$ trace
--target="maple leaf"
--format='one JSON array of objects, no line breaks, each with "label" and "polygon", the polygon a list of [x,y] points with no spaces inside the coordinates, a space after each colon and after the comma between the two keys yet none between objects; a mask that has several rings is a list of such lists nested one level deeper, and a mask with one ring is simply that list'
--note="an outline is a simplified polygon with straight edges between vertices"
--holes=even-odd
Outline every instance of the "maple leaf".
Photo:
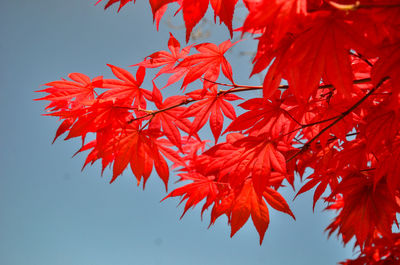
[{"label": "maple leaf", "polygon": [[188,71],[187,69],[174,66],[181,61],[179,60],[186,58],[191,49],[192,45],[191,45],[180,50],[180,44],[170,32],[170,37],[168,43],[168,47],[171,52],[163,51],[156,52],[146,57],[144,61],[132,66],[141,66],[147,68],[157,68],[163,66],[158,72],[154,78],[154,79],[158,77],[163,74],[173,73],[173,75],[169,78],[167,83],[165,87],[180,80]]},{"label": "maple leaf", "polygon": [[374,186],[371,180],[366,177],[370,172],[364,172],[360,173],[354,172],[346,176],[340,184],[333,192],[334,195],[340,193],[344,196],[334,204],[328,207],[328,209],[336,209],[340,211],[339,215],[335,219],[326,229],[331,235],[336,229],[341,234],[345,243],[355,236],[358,245],[363,246],[364,242],[372,237],[376,228],[382,234],[390,237],[392,225],[396,218],[395,213],[399,210],[399,206],[391,195],[387,191],[386,183],[382,182]]},{"label": "maple leaf", "polygon": [[[245,5],[250,10],[243,25],[243,32],[260,30],[269,30],[268,35],[273,42],[274,48],[286,34],[289,31],[297,26],[299,18],[307,14],[307,1],[303,0],[273,0],[275,1],[265,0],[258,1],[252,0],[244,0]],[[264,12],[260,12],[260,10],[264,10]]]},{"label": "maple leaf", "polygon": [[231,229],[231,237],[245,224],[251,215],[252,221],[258,232],[260,237],[260,245],[262,243],[264,236],[269,224],[269,212],[266,204],[263,199],[256,194],[250,181],[246,181],[243,186],[239,194],[235,199],[233,203],[231,217],[230,221]]},{"label": "maple leaf", "polygon": [[210,0],[212,8],[213,8],[215,15],[214,14],[214,19],[215,21],[217,16],[218,16],[222,22],[226,25],[230,33],[232,39],[233,34],[232,25],[234,10],[234,9],[238,1],[239,0]]},{"label": "maple leaf", "polygon": [[279,192],[271,188],[267,187],[263,194],[263,196],[269,205],[276,210],[280,211],[289,215],[295,220],[296,219],[285,199],[283,197]]},{"label": "maple leaf", "polygon": [[236,114],[234,108],[228,101],[232,101],[237,100],[242,98],[235,95],[226,93],[222,94],[218,93],[216,85],[202,97],[203,90],[197,90],[190,93],[187,95],[194,99],[203,99],[193,104],[183,113],[183,117],[195,117],[190,128],[190,135],[196,134],[205,124],[209,117],[210,121],[210,127],[214,137],[216,143],[217,142],[222,130],[224,121],[223,114],[230,119],[233,120],[236,118]]},{"label": "maple leaf", "polygon": [[228,78],[233,84],[232,70],[231,66],[224,56],[225,52],[237,43],[232,43],[229,39],[218,46],[212,43],[204,43],[194,46],[200,53],[188,56],[176,67],[180,69],[185,68],[189,69],[185,77],[183,82],[182,87],[187,87],[187,85],[203,77],[205,80],[204,85],[207,87],[213,84],[209,81],[214,82],[219,78],[220,68],[227,79]]},{"label": "maple leaf", "polygon": [[[153,24],[155,21],[157,30],[159,30],[159,24],[161,19],[167,10],[168,8],[168,4],[176,2],[177,3],[181,6],[183,0],[149,0],[149,3],[151,7],[153,15]],[[177,13],[178,13],[180,9],[176,12]]]},{"label": "maple leaf", "polygon": [[[344,21],[341,17],[334,14],[329,14],[322,13],[316,20],[309,29],[298,35],[289,48],[283,53],[283,57],[276,60],[271,67],[275,71],[279,73],[283,73],[295,95],[300,99],[306,100],[315,92],[319,85],[322,77],[328,83],[333,84],[337,89],[339,94],[346,97],[349,97],[353,87],[353,75],[351,66],[349,50],[354,47],[359,47],[359,43],[367,42],[364,37],[354,30],[351,26],[350,22]],[[269,72],[264,83],[264,95],[269,96],[276,88],[277,83],[270,80],[274,77],[274,72]],[[283,69],[287,65],[291,65],[288,69]]]},{"label": "maple leaf", "polygon": [[185,107],[173,107],[181,104],[188,99],[184,96],[173,96],[168,98],[163,102],[163,98],[161,93],[153,81],[153,91],[152,98],[157,108],[161,110],[165,109],[165,111],[159,112],[152,118],[151,123],[163,124],[157,126],[162,128],[163,132],[170,141],[174,145],[181,149],[181,135],[178,128],[187,133],[190,134],[191,122],[187,119],[182,116],[186,109]]},{"label": "maple leaf", "polygon": [[113,65],[108,65],[111,69],[114,75],[121,80],[111,79],[103,79],[103,88],[110,88],[99,96],[99,99],[108,100],[116,100],[124,102],[129,105],[132,104],[134,108],[146,108],[146,103],[145,99],[151,99],[151,92],[147,90],[140,87],[144,79],[145,73],[145,68],[139,66],[135,79],[131,73],[124,69]]},{"label": "maple leaf", "polygon": [[398,133],[400,126],[399,119],[399,115],[398,111],[392,110],[389,104],[381,103],[385,105],[377,109],[372,107],[370,114],[365,117],[365,125],[361,125],[365,134],[366,139],[368,140],[367,145],[370,150],[375,150],[379,149],[386,144],[391,142],[395,137]]},{"label": "maple leaf", "polygon": [[249,174],[251,177],[254,188],[260,198],[267,186],[272,184],[271,180],[275,177],[273,172],[279,176],[282,176],[281,181],[286,173],[286,163],[284,155],[280,152],[277,149],[273,142],[267,141],[269,140],[262,136],[260,137],[246,137],[235,142],[234,145],[241,147],[243,151],[236,166],[235,173],[244,177]]},{"label": "maple leaf", "polygon": [[115,127],[122,126],[128,121],[131,116],[127,108],[121,108],[122,104],[118,102],[112,101],[102,101],[96,100],[95,102],[86,108],[84,113],[78,116],[76,120],[71,127],[67,136],[65,140],[72,138],[81,136],[81,137],[85,138],[86,134],[90,132],[96,132],[103,129],[107,127]]},{"label": "maple leaf", "polygon": [[218,192],[218,188],[215,182],[212,177],[206,177],[200,174],[196,173],[182,173],[178,175],[181,177],[180,181],[194,181],[181,187],[177,188],[167,195],[162,201],[170,197],[176,197],[178,196],[182,197],[180,204],[181,203],[186,200],[185,206],[181,218],[184,216],[188,209],[196,206],[200,202],[206,199],[201,211],[201,214],[216,200]]},{"label": "maple leaf", "polygon": [[224,132],[231,131],[244,131],[249,134],[256,136],[267,133],[271,134],[275,137],[279,137],[279,134],[284,134],[293,129],[293,120],[287,117],[288,113],[283,107],[282,102],[280,99],[272,101],[261,98],[253,98],[238,105],[247,111],[235,119],[233,121]]},{"label": "maple leaf", "polygon": [[201,164],[205,174],[216,174],[217,172],[221,175],[227,175],[229,184],[233,187],[240,185],[248,178],[251,178],[255,191],[260,198],[268,185],[279,186],[285,177],[286,173],[286,165],[285,158],[281,152],[276,147],[274,143],[268,140],[265,136],[255,137],[244,137],[239,134],[229,134],[227,137],[227,142],[216,145],[205,152],[200,157],[206,156],[205,163]]},{"label": "maple leaf", "polygon": [[393,233],[392,237],[383,237],[380,233],[375,233],[370,245],[365,246],[362,252],[360,252],[358,257],[354,259],[339,263],[345,265],[353,265],[376,264],[380,265],[389,264],[397,264],[400,258],[400,233]]},{"label": "maple leaf", "polygon": [[[315,206],[317,202],[328,187],[332,190],[336,189],[339,183],[339,177],[354,171],[354,166],[353,162],[357,163],[358,162],[354,155],[351,154],[359,152],[362,146],[358,146],[353,142],[349,142],[344,144],[354,147],[354,150],[346,149],[352,153],[340,152],[332,146],[337,146],[337,142],[332,142],[326,146],[319,145],[315,148],[313,153],[304,155],[301,160],[301,162],[313,167],[313,172],[306,178],[307,182],[303,185],[297,193],[295,198],[300,195],[316,187],[313,198],[313,211],[315,210]],[[349,157],[349,160],[340,160],[341,156]]]},{"label": "maple leaf", "polygon": [[157,17],[156,16],[157,11],[164,7],[168,4],[174,2],[178,1],[176,0],[149,0],[153,14],[153,18]]},{"label": "maple leaf", "polygon": [[85,114],[86,112],[85,108],[94,102],[95,88],[102,87],[102,76],[97,77],[92,80],[86,75],[79,73],[72,73],[67,76],[73,81],[70,81],[63,79],[59,81],[55,81],[45,84],[48,88],[36,92],[44,92],[49,93],[49,95],[34,100],[47,100],[52,102],[45,108],[52,112],[52,113],[46,115],[54,116],[58,116],[59,118],[64,120],[59,127],[53,140],[53,143],[61,135],[69,130],[78,118]]},{"label": "maple leaf", "polygon": [[188,42],[191,33],[193,29],[197,24],[204,16],[208,8],[209,2],[211,1],[212,8],[214,9],[215,15],[219,17],[222,22],[227,26],[232,37],[232,23],[234,8],[238,0],[183,0],[182,10],[186,28],[186,41]]},{"label": "maple leaf", "polygon": [[400,182],[398,176],[399,168],[399,164],[398,162],[400,158],[399,155],[399,147],[400,149],[399,137],[397,136],[390,145],[386,145],[382,152],[380,154],[380,163],[375,163],[374,165],[377,169],[374,178],[374,185],[385,179],[387,183],[388,189],[392,196],[396,196],[398,190],[400,186]]},{"label": "maple leaf", "polygon": [[186,42],[188,42],[191,34],[192,30],[205,14],[208,8],[209,2],[209,0],[184,0],[183,3],[182,7],[183,17],[185,22],[186,32]]},{"label": "maple leaf", "polygon": [[395,43],[397,44],[384,50],[385,52],[374,65],[372,71],[371,77],[375,85],[385,78],[390,77],[394,92],[398,94],[400,93],[399,77],[400,69],[399,64],[400,66],[400,43]]},{"label": "maple leaf", "polygon": [[190,51],[191,45],[182,49],[180,44],[173,35],[174,34],[170,33],[170,37],[168,43],[168,47],[171,52],[163,51],[156,52],[146,57],[144,61],[139,63],[132,66],[142,66],[146,68],[157,68],[163,66],[159,71],[156,76],[157,77],[162,74],[167,73],[172,73],[176,63],[181,59],[185,58]]},{"label": "maple leaf", "polygon": [[[157,139],[160,135],[151,130],[139,129],[139,123],[133,122],[123,128],[115,129],[112,134],[105,139],[102,144],[90,145],[90,148],[94,148],[87,158],[89,158],[85,164],[92,163],[98,159],[103,159],[103,168],[113,162],[112,170],[113,174],[110,183],[114,182],[118,176],[122,174],[126,167],[130,165],[132,171],[136,177],[138,186],[143,178],[143,187],[144,187],[152,171],[153,166],[154,164],[155,169],[167,188],[169,176],[169,171],[167,163],[159,151]],[[85,148],[79,151],[87,150],[89,148]]]},{"label": "maple leaf", "polygon": [[67,76],[73,81],[69,81],[65,79],[44,84],[44,85],[49,87],[45,89],[36,92],[42,92],[49,93],[49,95],[34,100],[44,100],[53,101],[45,109],[52,109],[52,111],[63,109],[68,109],[71,105],[75,103],[75,107],[80,107],[81,104],[92,101],[94,98],[95,93],[94,89],[97,87],[102,87],[102,82],[103,80],[101,76],[97,77],[92,80],[87,76],[83,74],[79,73],[72,73]]},{"label": "maple leaf", "polygon": [[315,210],[315,206],[317,202],[320,198],[322,194],[323,194],[330,183],[331,179],[335,179],[335,174],[332,178],[332,176],[322,176],[313,174],[308,177],[307,178],[308,182],[301,187],[301,188],[296,195],[296,197],[301,194],[306,192],[316,186],[318,186],[317,187],[314,193],[313,200],[313,211]]}]

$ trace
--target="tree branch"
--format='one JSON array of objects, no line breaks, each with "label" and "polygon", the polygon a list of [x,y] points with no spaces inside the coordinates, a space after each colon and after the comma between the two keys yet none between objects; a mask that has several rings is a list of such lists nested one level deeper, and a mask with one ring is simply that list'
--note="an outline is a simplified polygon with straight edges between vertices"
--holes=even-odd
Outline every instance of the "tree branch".
[{"label": "tree branch", "polygon": [[149,113],[143,116],[132,119],[129,122],[128,120],[128,124],[129,124],[137,120],[143,119],[148,117],[150,116],[154,116],[159,113],[164,112],[177,107],[188,104],[195,101],[199,101],[197,100],[191,99],[187,99],[179,103],[166,108],[155,111],[143,110]]},{"label": "tree branch", "polygon": [[351,107],[347,110],[338,116],[334,121],[324,128],[315,136],[311,139],[297,152],[291,157],[290,158],[285,161],[288,162],[292,160],[300,154],[308,149],[312,143],[318,139],[321,135],[349,114],[354,110],[360,105],[371,95],[388,79],[390,78],[386,77],[385,77],[373,88],[362,98],[358,101]]},{"label": "tree branch", "polygon": [[[264,87],[260,86],[249,86],[232,84],[228,84],[220,83],[204,79],[204,80],[223,86],[229,86],[233,88],[226,90],[220,90],[217,94],[217,96],[224,94],[234,93],[248,91],[256,90],[260,90]],[[137,120],[143,119],[152,116],[154,116],[159,113],[181,106],[197,101],[201,100],[203,99],[187,99],[179,103],[166,108],[154,111],[150,110],[140,110],[148,113],[140,117],[135,118],[128,121],[128,125],[129,124]],[[326,120],[317,122],[312,124],[303,125],[298,129],[296,131],[301,129],[307,127],[320,123],[326,122],[336,118],[337,117],[333,117]],[[353,81],[353,84],[367,83],[372,80],[369,78],[365,78],[363,79],[358,79]],[[334,86],[331,84],[324,85],[319,85],[319,89],[333,88]],[[277,88],[282,89],[286,89],[290,86],[286,85],[282,85]]]}]

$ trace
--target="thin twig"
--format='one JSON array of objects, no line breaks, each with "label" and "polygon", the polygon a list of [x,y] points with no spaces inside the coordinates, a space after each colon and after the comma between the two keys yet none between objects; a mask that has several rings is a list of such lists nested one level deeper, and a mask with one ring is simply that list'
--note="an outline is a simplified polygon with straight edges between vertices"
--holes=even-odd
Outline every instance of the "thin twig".
[{"label": "thin twig", "polygon": [[338,116],[334,121],[324,128],[315,136],[309,141],[297,152],[291,157],[285,161],[287,162],[291,161],[293,159],[303,152],[307,150],[313,142],[317,140],[321,135],[349,114],[354,110],[361,104],[371,95],[389,78],[385,77],[373,88],[362,98],[351,107],[347,110]]},{"label": "thin twig", "polygon": [[146,111],[149,112],[149,113],[143,116],[132,119],[129,122],[128,120],[128,124],[129,124],[137,120],[143,119],[148,117],[150,116],[154,116],[159,113],[164,112],[177,107],[188,104],[194,101],[197,101],[194,99],[187,99],[179,103],[166,108],[155,111]]},{"label": "thin twig", "polygon": [[351,51],[350,50],[350,54],[362,60],[366,63],[371,67],[373,67],[373,64],[361,54],[359,53],[355,53]]},{"label": "thin twig", "polygon": [[[254,86],[238,85],[234,85],[219,83],[215,83],[224,86],[229,86],[234,88],[235,89],[225,90],[221,90],[221,92],[239,92],[255,90],[260,90],[264,88],[261,86]],[[371,81],[371,78],[362,78],[364,79],[359,79],[353,80],[353,84],[358,84],[367,83]],[[321,89],[334,88],[334,85],[330,84],[319,85],[318,89]],[[282,90],[290,88],[289,87],[289,85],[282,85],[278,86],[278,89],[282,89]]]},{"label": "thin twig", "polygon": [[[215,82],[204,79],[205,80],[219,85],[228,86],[232,87],[232,89],[226,90],[221,90],[217,93],[217,97],[224,94],[227,94],[241,92],[254,90],[258,90],[262,89],[262,86],[248,86],[232,84],[232,85]],[[147,114],[130,120],[128,123],[129,124],[137,120],[143,119],[152,116],[154,116],[159,113],[184,105],[197,101],[201,100],[203,99],[187,99],[179,103],[166,108],[155,111],[147,110],[140,110],[149,113]],[[353,80],[353,84],[357,84],[370,82],[372,80],[369,78],[362,79]],[[336,118],[337,117],[333,117],[323,121],[321,121],[311,125],[301,125],[307,127],[320,123],[326,122]],[[331,88],[335,87],[331,84],[326,84],[328,85],[323,85],[319,86],[319,89]],[[277,88],[282,89],[286,89],[290,86],[286,85],[282,85]],[[300,128],[296,130],[303,129]]]}]

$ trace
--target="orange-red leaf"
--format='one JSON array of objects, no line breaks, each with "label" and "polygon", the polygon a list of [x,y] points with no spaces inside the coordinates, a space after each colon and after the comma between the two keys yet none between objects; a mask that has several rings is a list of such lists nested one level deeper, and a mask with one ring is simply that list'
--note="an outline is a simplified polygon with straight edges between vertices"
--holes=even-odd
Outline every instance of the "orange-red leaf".
[{"label": "orange-red leaf", "polygon": [[268,209],[263,199],[256,194],[250,181],[246,181],[243,186],[241,191],[233,203],[231,221],[231,237],[245,224],[250,216],[251,215],[254,224],[259,234],[260,238],[260,244],[262,243],[265,232],[267,230],[269,223],[269,214]]}]

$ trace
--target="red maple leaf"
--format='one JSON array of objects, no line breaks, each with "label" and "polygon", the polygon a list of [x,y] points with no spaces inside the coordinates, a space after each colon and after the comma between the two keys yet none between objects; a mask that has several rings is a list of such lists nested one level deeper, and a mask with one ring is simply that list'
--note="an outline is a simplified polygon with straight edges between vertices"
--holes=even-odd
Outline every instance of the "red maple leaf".
[{"label": "red maple leaf", "polygon": [[353,74],[351,66],[349,50],[354,47],[358,47],[361,42],[369,42],[351,26],[351,21],[344,21],[340,15],[328,13],[322,13],[318,16],[316,16],[315,21],[310,28],[297,36],[289,48],[283,52],[281,57],[276,58],[272,66],[273,71],[269,71],[264,82],[264,95],[268,97],[276,88],[277,83],[273,81],[277,74],[283,74],[288,81],[293,92],[299,99],[308,100],[311,95],[315,92],[321,81],[321,77],[327,83],[333,84],[337,89],[340,95],[348,97],[352,91],[353,85]]},{"label": "red maple leaf", "polygon": [[336,202],[327,209],[340,210],[339,214],[331,224],[326,228],[331,235],[337,228],[342,236],[345,243],[355,236],[358,245],[362,246],[365,241],[371,239],[376,230],[383,235],[390,237],[393,223],[395,222],[396,218],[394,213],[400,210],[399,206],[395,199],[387,191],[387,185],[382,181],[378,184],[374,186],[372,181],[365,176],[371,173],[366,172],[350,172],[333,192],[333,194],[341,194],[344,196],[338,198]]},{"label": "red maple leaf", "polygon": [[[143,178],[143,187],[144,187],[152,171],[154,165],[155,169],[167,188],[169,176],[169,171],[167,163],[160,153],[157,138],[161,136],[159,132],[147,129],[139,129],[140,123],[136,122],[132,122],[123,128],[113,129],[110,133],[103,135],[102,143],[92,142],[83,147],[79,152],[92,149],[88,156],[85,165],[89,163],[93,164],[97,159],[102,159],[103,169],[108,165],[113,164],[112,168],[113,174],[111,183],[116,180],[119,175],[121,175],[129,164],[132,171],[136,177],[138,186]],[[98,137],[102,136],[101,133]]]},{"label": "red maple leaf", "polygon": [[186,41],[188,41],[191,33],[193,29],[197,24],[204,16],[208,8],[209,2],[211,1],[212,8],[214,9],[215,15],[219,17],[222,22],[227,26],[232,36],[232,20],[235,6],[238,0],[183,0],[182,8],[183,16],[185,22],[186,30]]},{"label": "red maple leaf", "polygon": [[[258,30],[266,31],[268,37],[273,43],[273,47],[276,47],[281,40],[290,29],[296,29],[299,21],[300,17],[306,15],[307,11],[307,0],[277,0],[273,1],[265,0],[258,1],[250,0],[245,0],[244,2],[249,11],[249,12],[243,25],[243,32],[250,31],[256,32]],[[260,12],[260,10],[264,10],[264,12]]]},{"label": "red maple leaf", "polygon": [[178,175],[181,177],[180,181],[192,181],[192,182],[181,187],[177,188],[167,195],[163,200],[164,200],[170,197],[182,197],[180,204],[181,203],[186,200],[184,210],[181,216],[181,219],[189,209],[196,206],[197,204],[206,199],[201,212],[202,213],[216,200],[218,192],[218,188],[216,183],[212,177],[206,177],[200,174],[196,173],[182,173]]},{"label": "red maple leaf", "polygon": [[230,222],[231,228],[231,237],[245,224],[250,216],[251,214],[252,221],[258,232],[260,237],[260,244],[262,243],[264,236],[269,224],[269,212],[265,201],[256,194],[250,181],[246,181],[244,184],[242,189],[238,195],[235,199],[233,203]]},{"label": "red maple leaf", "polygon": [[51,111],[68,109],[74,105],[73,108],[80,107],[81,103],[93,101],[95,93],[94,89],[97,87],[102,87],[102,82],[103,80],[101,76],[97,77],[92,80],[87,76],[83,74],[79,73],[72,73],[67,76],[73,81],[69,81],[65,79],[44,84],[44,85],[49,87],[45,89],[36,92],[42,92],[49,93],[49,95],[35,100],[47,100],[52,102],[45,109],[53,109]]},{"label": "red maple leaf", "polygon": [[[225,131],[244,131],[249,134],[255,136],[267,133],[271,134],[275,137],[277,137],[281,134],[288,132],[293,129],[293,120],[290,119],[283,103],[278,96],[272,102],[263,98],[253,98],[240,104],[239,106],[248,111],[236,118],[228,127]],[[279,131],[279,135],[275,133]]]},{"label": "red maple leaf", "polygon": [[232,24],[234,9],[238,1],[239,0],[210,0],[212,8],[213,8],[214,12],[214,19],[216,22],[216,17],[219,17],[221,22],[223,22],[227,27],[230,32],[231,37],[231,39],[233,35]]},{"label": "red maple leaf", "polygon": [[163,98],[161,93],[153,82],[153,92],[152,97],[156,106],[160,110],[164,110],[159,113],[153,117],[151,123],[154,124],[161,124],[157,126],[162,128],[162,130],[165,135],[170,141],[174,145],[181,149],[181,135],[178,128],[187,133],[190,134],[191,122],[187,119],[182,116],[186,109],[185,107],[173,107],[179,105],[186,101],[188,97],[182,96],[174,96],[167,98],[163,103]]},{"label": "red maple leaf", "polygon": [[133,125],[122,131],[115,141],[116,143],[116,150],[118,150],[115,154],[115,159],[113,167],[113,177],[111,182],[115,180],[130,163],[132,171],[136,177],[139,185],[142,176],[144,186],[151,173],[154,164],[156,170],[159,176],[163,181],[167,189],[168,184],[169,172],[168,166],[165,160],[159,152],[155,138],[153,134],[147,130],[139,130]]},{"label": "red maple leaf", "polygon": [[399,84],[400,80],[399,75],[400,77],[400,51],[399,53],[400,48],[400,44],[397,43],[391,47],[386,47],[385,52],[374,65],[372,72],[372,78],[375,85],[385,78],[390,77],[394,92],[398,94],[400,93],[400,86]]},{"label": "red maple leaf", "polygon": [[209,118],[210,120],[210,127],[214,137],[216,143],[217,142],[222,130],[224,121],[223,114],[227,117],[232,120],[236,118],[235,111],[233,107],[228,101],[232,101],[237,100],[242,98],[235,95],[226,93],[222,94],[218,93],[216,85],[214,86],[202,97],[203,90],[197,90],[192,92],[187,95],[193,99],[203,99],[191,105],[183,114],[184,117],[195,117],[190,128],[190,135],[196,134],[206,123]]},{"label": "red maple leaf", "polygon": [[158,72],[154,78],[154,79],[163,74],[172,74],[169,79],[165,87],[170,85],[180,80],[188,71],[187,69],[183,68],[176,67],[176,64],[180,62],[180,60],[186,58],[191,49],[192,45],[186,47],[181,50],[180,48],[180,44],[170,32],[170,37],[168,43],[168,47],[171,52],[163,51],[159,51],[147,56],[143,62],[133,65],[134,66],[142,66],[146,68],[155,68],[162,67]]},{"label": "red maple leaf", "polygon": [[111,69],[113,73],[119,80],[113,79],[103,79],[103,88],[110,88],[100,95],[98,99],[118,101],[123,102],[129,105],[133,104],[133,108],[146,108],[146,99],[151,99],[151,92],[147,90],[140,87],[144,79],[145,73],[145,68],[139,66],[135,79],[133,75],[126,70],[122,68],[112,65],[108,65]]},{"label": "red maple leaf", "polygon": [[182,87],[187,87],[187,85],[203,77],[206,82],[204,83],[205,87],[212,85],[218,78],[220,73],[220,69],[222,69],[223,74],[233,83],[232,69],[231,66],[224,56],[225,52],[232,47],[236,43],[232,43],[229,39],[218,46],[212,43],[205,43],[194,46],[200,53],[188,56],[176,67],[179,69],[188,69],[182,85]]},{"label": "red maple leaf", "polygon": [[166,6],[167,4],[178,1],[176,0],[149,0],[149,2],[151,6],[153,14],[153,17],[155,17],[157,12],[158,11],[162,8]]}]

